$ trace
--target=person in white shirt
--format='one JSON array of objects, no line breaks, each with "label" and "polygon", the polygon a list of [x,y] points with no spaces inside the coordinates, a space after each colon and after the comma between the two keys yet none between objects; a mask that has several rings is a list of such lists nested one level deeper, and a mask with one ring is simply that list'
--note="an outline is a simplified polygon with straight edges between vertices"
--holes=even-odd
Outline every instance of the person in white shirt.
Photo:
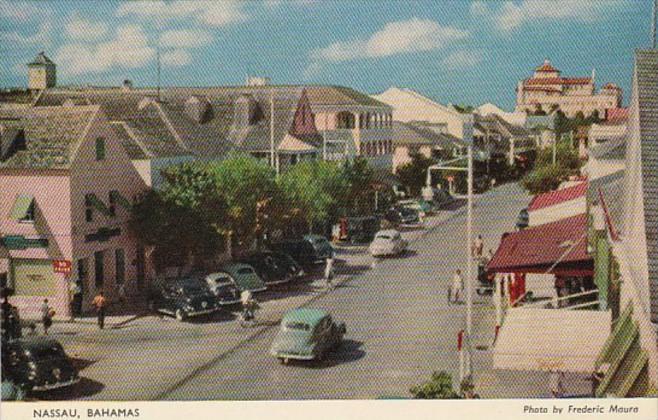
[{"label": "person in white shirt", "polygon": [[324,278],[326,283],[326,287],[332,291],[334,287],[332,282],[334,274],[333,269],[334,262],[334,258],[333,251],[330,256],[326,259],[326,262],[324,274]]},{"label": "person in white shirt", "polygon": [[449,301],[452,303],[457,303],[461,301],[463,295],[464,283],[462,275],[460,269],[457,269],[454,274],[451,287],[449,293]]}]

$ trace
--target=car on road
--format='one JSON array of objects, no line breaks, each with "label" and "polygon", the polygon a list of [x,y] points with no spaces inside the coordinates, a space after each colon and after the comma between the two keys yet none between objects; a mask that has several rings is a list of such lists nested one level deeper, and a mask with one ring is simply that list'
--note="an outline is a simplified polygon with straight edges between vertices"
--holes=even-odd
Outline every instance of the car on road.
[{"label": "car on road", "polygon": [[228,273],[219,272],[217,273],[211,273],[204,277],[204,279],[209,289],[215,296],[217,305],[224,306],[234,305],[240,302],[240,290],[233,281]]},{"label": "car on road", "polygon": [[422,223],[419,215],[417,211],[413,209],[400,206],[394,206],[387,211],[384,217],[385,221],[386,220],[394,226],[417,226]]},{"label": "car on road", "polygon": [[291,359],[300,360],[323,360],[329,352],[340,346],[347,328],[344,323],[335,323],[328,312],[320,309],[300,308],[287,312],[281,322],[279,331],[270,349],[270,353],[285,364]]},{"label": "car on road", "polygon": [[303,266],[312,266],[316,264],[324,263],[334,252],[333,246],[326,238],[320,235],[309,234],[304,236],[299,240],[287,241],[272,244],[270,248],[274,251],[288,254],[297,262]]},{"label": "car on road", "polygon": [[369,250],[372,256],[377,257],[391,256],[398,255],[404,252],[408,246],[408,242],[402,238],[399,231],[392,229],[386,229],[378,232],[369,247]]},{"label": "car on road", "polygon": [[2,378],[13,383],[19,389],[26,392],[34,392],[47,391],[71,386],[79,382],[78,372],[65,352],[61,344],[54,338],[42,336],[38,337],[27,337],[3,343],[2,354]]},{"label": "car on road", "polygon": [[428,201],[423,200],[406,199],[408,200],[402,200],[397,203],[397,205],[406,208],[412,209],[416,211],[421,219],[425,217],[428,214],[432,212],[432,206]]},{"label": "car on road", "polygon": [[192,317],[210,314],[218,310],[217,299],[215,295],[210,291],[203,280],[196,277],[186,277],[170,280],[165,280],[155,292],[152,297],[151,305],[155,311],[164,314],[173,316],[180,321],[184,321]]},{"label": "car on road", "polygon": [[243,257],[239,258],[239,262],[252,266],[256,272],[264,281],[267,286],[286,283],[298,277],[302,277],[304,273],[300,266],[287,254],[267,251],[262,251],[249,254]]},{"label": "car on road", "polygon": [[237,262],[239,263],[232,263],[224,265],[219,272],[227,275],[233,283],[241,292],[247,290],[251,291],[252,293],[261,292],[267,290],[267,286],[261,277],[257,273],[251,265]]}]

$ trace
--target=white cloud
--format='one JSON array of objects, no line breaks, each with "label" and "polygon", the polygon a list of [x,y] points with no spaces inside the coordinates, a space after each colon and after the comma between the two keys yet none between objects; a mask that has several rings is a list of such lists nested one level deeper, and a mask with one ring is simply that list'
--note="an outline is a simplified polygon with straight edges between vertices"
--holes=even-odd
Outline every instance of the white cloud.
[{"label": "white cloud", "polygon": [[38,7],[34,2],[16,1],[0,0],[0,17],[25,22],[29,21],[48,13],[44,7]]},{"label": "white cloud", "polygon": [[498,28],[508,32],[518,28],[526,23],[544,20],[563,20],[568,19],[583,22],[592,22],[604,17],[607,8],[603,8],[599,3],[593,1],[575,0],[525,0],[519,3],[507,1],[497,8],[490,6],[491,2],[478,1],[471,4],[471,14],[477,18],[492,19]]},{"label": "white cloud", "polygon": [[52,42],[52,32],[53,26],[51,20],[44,20],[39,26],[37,31],[32,33],[25,33],[18,31],[0,31],[0,40],[7,44],[32,45],[43,47],[49,46]]},{"label": "white cloud", "polygon": [[183,66],[188,65],[191,61],[191,56],[189,52],[183,49],[177,49],[165,52],[161,57],[161,61],[163,65],[174,66]]},{"label": "white cloud", "polygon": [[462,69],[472,67],[477,65],[484,60],[484,52],[480,50],[458,50],[451,53],[443,59],[442,64],[447,68],[453,70],[458,69]]},{"label": "white cloud", "polygon": [[187,20],[194,19],[199,23],[214,27],[218,27],[241,21],[247,18],[242,8],[243,2],[238,0],[224,1],[195,1],[179,0],[170,2],[159,1],[139,2],[127,2],[120,5],[117,9],[116,14],[121,17],[130,15],[139,17],[143,19],[150,19],[160,23],[164,23],[171,20]]},{"label": "white cloud", "polygon": [[45,7],[39,7],[33,2],[29,2],[0,0],[0,41],[6,44],[13,45],[27,46],[34,45],[44,49],[52,44],[52,38],[54,26],[52,19],[52,11]]},{"label": "white cloud", "polygon": [[139,68],[151,61],[155,55],[155,50],[149,46],[147,38],[142,28],[137,25],[125,25],[117,28],[114,39],[94,44],[87,44],[79,42],[75,42],[63,45],[56,53],[55,61],[60,64],[59,68],[65,73],[76,75],[88,73],[100,73],[116,67],[125,68]]},{"label": "white cloud", "polygon": [[108,33],[108,26],[102,22],[93,22],[89,20],[81,18],[78,16],[74,15],[65,27],[67,35],[72,39],[90,41],[101,39]]},{"label": "white cloud", "polygon": [[160,44],[162,47],[179,48],[192,48],[204,46],[208,44],[212,41],[212,36],[207,31],[199,30],[171,30],[163,33],[160,37]]},{"label": "white cloud", "polygon": [[432,20],[414,18],[409,20],[393,22],[386,24],[383,29],[373,34],[370,38],[343,42],[337,42],[326,47],[313,52],[312,57],[316,60],[339,62],[363,58],[385,57],[404,53],[435,50],[443,47],[451,42],[468,37],[468,32],[456,28],[444,26]]}]

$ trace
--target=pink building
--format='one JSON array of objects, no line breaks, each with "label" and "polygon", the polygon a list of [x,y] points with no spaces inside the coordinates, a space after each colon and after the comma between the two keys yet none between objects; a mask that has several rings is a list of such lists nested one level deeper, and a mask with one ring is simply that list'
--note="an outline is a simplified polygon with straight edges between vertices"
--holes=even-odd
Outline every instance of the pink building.
[{"label": "pink building", "polygon": [[0,277],[15,292],[10,301],[18,306],[23,317],[39,316],[39,307],[46,297],[56,312],[56,317],[70,317],[73,286],[78,279],[82,292],[82,310],[87,311],[95,294],[102,289],[110,302],[117,300],[119,287],[123,285],[128,302],[137,298],[145,287],[149,273],[145,253],[128,230],[130,207],[137,196],[145,191],[146,186],[132,164],[99,106],[71,106],[67,107],[0,108]]}]

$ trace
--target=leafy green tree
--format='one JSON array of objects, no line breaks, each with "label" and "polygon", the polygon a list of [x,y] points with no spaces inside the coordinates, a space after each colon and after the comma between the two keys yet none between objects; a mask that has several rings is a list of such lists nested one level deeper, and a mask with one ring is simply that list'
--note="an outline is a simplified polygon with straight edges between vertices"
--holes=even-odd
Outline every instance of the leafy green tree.
[{"label": "leafy green tree", "polygon": [[373,184],[374,180],[374,171],[366,159],[361,157],[351,160],[347,160],[343,165],[342,170],[346,185],[346,192],[345,196],[341,201],[343,206],[348,214],[357,215],[369,214],[373,211],[374,205],[373,197],[374,191]]},{"label": "leafy green tree", "polygon": [[159,271],[167,267],[185,265],[190,256],[194,256],[194,263],[199,266],[207,259],[216,255],[224,249],[224,234],[222,222],[226,214],[226,207],[222,197],[218,194],[212,179],[206,171],[194,164],[185,164],[163,170],[165,182],[162,191],[152,191],[145,195],[133,208],[130,227],[142,244],[154,247],[154,259],[156,267]]},{"label": "leafy green tree", "polygon": [[428,168],[435,163],[433,159],[426,157],[418,152],[411,155],[411,161],[401,166],[397,169],[397,175],[402,185],[409,191],[411,195],[415,196],[419,195],[426,182],[427,172]]},{"label": "leafy green tree", "polygon": [[410,390],[410,392],[415,399],[460,399],[459,395],[454,390],[452,384],[452,376],[444,371],[438,372],[433,372],[430,380],[419,385],[413,386]]},{"label": "leafy green tree", "polygon": [[[250,245],[262,233],[272,228],[278,214],[286,210],[279,208],[284,204],[276,180],[275,170],[266,163],[248,155],[233,155],[224,160],[213,162],[208,165],[208,170],[214,181],[214,186],[224,199],[228,207],[228,216],[227,221],[233,242],[238,245]],[[259,215],[257,211],[260,205],[261,211]]]},{"label": "leafy green tree", "polygon": [[348,187],[343,173],[340,166],[332,162],[311,161],[298,163],[280,176],[279,181],[283,193],[289,204],[291,212],[302,215],[311,231],[316,226],[331,222],[339,215],[341,197],[345,197],[348,191]]},{"label": "leafy green tree", "polygon": [[533,195],[543,193],[557,189],[562,182],[568,179],[569,176],[573,174],[571,171],[560,165],[548,165],[546,166],[537,167],[525,177],[524,176],[522,183],[525,189]]}]

